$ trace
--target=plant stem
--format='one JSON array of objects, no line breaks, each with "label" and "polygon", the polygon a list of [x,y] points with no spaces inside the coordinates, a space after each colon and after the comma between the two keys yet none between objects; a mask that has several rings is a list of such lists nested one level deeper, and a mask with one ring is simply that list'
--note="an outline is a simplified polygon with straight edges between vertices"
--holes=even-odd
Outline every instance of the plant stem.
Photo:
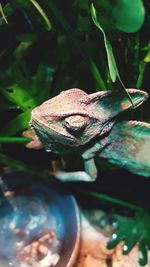
[{"label": "plant stem", "polygon": [[35,168],[32,166],[23,162],[10,157],[2,153],[0,153],[0,162],[4,164],[5,165],[10,166],[15,169],[19,171],[23,171],[28,173],[32,175],[36,175],[36,176],[46,180],[51,181],[53,180],[53,177],[49,175],[47,171],[45,170],[43,170]]},{"label": "plant stem", "polygon": [[137,89],[141,88],[143,82],[145,71],[147,64],[148,63],[143,61],[140,65],[139,70],[139,74],[136,84],[136,88],[139,88]]},{"label": "plant stem", "polygon": [[[143,210],[142,207],[135,205],[125,201],[123,201],[119,199],[113,197],[107,196],[107,195],[94,192],[88,191],[84,191],[83,193],[85,194],[93,197],[96,198],[107,201],[108,202],[109,202],[125,207],[136,210]],[[77,191],[81,192],[81,191],[77,189]]]},{"label": "plant stem", "polygon": [[25,137],[0,137],[0,143],[24,143],[22,144],[30,142],[32,139]]}]

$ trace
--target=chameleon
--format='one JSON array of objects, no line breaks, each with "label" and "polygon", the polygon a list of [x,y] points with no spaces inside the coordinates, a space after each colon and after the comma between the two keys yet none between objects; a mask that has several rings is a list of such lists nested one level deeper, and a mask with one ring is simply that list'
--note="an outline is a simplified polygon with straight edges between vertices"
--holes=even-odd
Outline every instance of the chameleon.
[{"label": "chameleon", "polygon": [[85,171],[70,172],[66,172],[59,170],[55,173],[55,177],[63,181],[84,181],[91,182],[96,180],[98,173],[94,158],[103,158],[110,162],[128,170],[133,173],[145,176],[150,176],[150,124],[136,121],[116,121],[119,114],[129,109],[137,108],[140,105],[148,98],[148,94],[144,91],[135,89],[126,89],[132,99],[133,105],[131,102],[125,95],[118,91],[100,91],[95,93],[89,94],[78,88],[74,88],[63,91],[58,95],[46,101],[32,110],[30,125],[33,130],[32,137],[34,141],[30,142],[27,146],[31,148],[39,148],[44,147],[46,151],[51,151],[57,154],[65,155],[67,153],[75,151],[81,155]]},{"label": "chameleon", "polygon": [[[58,95],[46,101],[32,110],[30,124],[33,133],[25,132],[23,136],[31,137],[32,141],[27,144],[27,148],[34,148],[38,149],[43,147],[47,151],[51,151],[62,156],[74,152],[80,154],[83,161],[84,171],[69,172],[58,170],[55,173],[55,177],[63,181],[80,181],[91,182],[96,180],[98,173],[96,163],[100,157],[112,163],[133,173],[147,177],[150,177],[150,124],[145,122],[130,120],[119,120],[119,115],[127,110],[137,108],[148,98],[148,94],[144,91],[135,89],[126,89],[132,100],[132,102],[123,94],[119,91],[104,91],[88,94],[82,90],[77,88],[73,88],[68,90],[63,91]],[[122,254],[128,254],[134,245],[138,243],[139,249],[139,263],[144,266],[147,262],[147,251],[150,247],[150,213],[144,210],[138,213],[134,220],[129,220],[118,223],[118,228],[113,234],[107,245],[110,249],[116,246],[116,244],[123,240],[124,244],[122,250]]]}]

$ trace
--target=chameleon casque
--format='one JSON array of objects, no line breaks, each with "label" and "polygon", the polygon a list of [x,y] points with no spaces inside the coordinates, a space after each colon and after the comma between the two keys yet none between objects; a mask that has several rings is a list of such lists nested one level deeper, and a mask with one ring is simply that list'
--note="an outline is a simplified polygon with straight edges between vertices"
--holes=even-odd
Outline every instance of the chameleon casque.
[{"label": "chameleon casque", "polygon": [[[120,113],[130,109],[135,108],[142,104],[148,97],[147,93],[143,91],[134,89],[126,89],[131,98],[133,103],[124,95],[118,91],[113,92],[109,91],[105,91],[89,94],[77,88],[73,88],[62,92],[57,96],[45,102],[39,106],[33,109],[30,123],[33,133],[29,134],[25,133],[24,136],[32,137],[33,141],[26,145],[30,148],[44,148],[48,151],[63,155],[70,152],[77,151],[83,159],[85,171],[70,172],[58,171],[54,175],[62,181],[95,181],[98,175],[95,159],[103,158],[114,164],[126,169],[131,172],[147,177],[150,176],[150,124],[137,121],[118,121],[117,118]],[[144,210],[137,215],[133,221],[124,223],[120,222],[118,228],[108,243],[108,248],[112,248],[123,239],[124,243],[122,251],[126,255],[137,243],[139,247],[139,263],[144,266],[147,262],[147,251],[150,247],[150,214]]]},{"label": "chameleon casque", "polygon": [[58,96],[46,101],[32,111],[30,124],[36,135],[34,139],[35,141],[28,144],[28,147],[43,147],[48,151],[52,151],[58,154],[64,154],[74,150],[79,152],[83,159],[85,171],[70,172],[56,171],[55,176],[61,180],[66,181],[94,181],[97,177],[97,169],[95,163],[95,157],[99,157],[107,159],[110,162],[118,165],[134,173],[146,176],[150,176],[150,124],[136,121],[128,121],[116,122],[116,117],[125,110],[135,108],[142,104],[148,97],[147,93],[143,91],[134,89],[126,89],[132,99],[133,105],[126,96],[119,92],[103,91],[95,93],[89,95],[80,89],[74,88],[61,92]]}]

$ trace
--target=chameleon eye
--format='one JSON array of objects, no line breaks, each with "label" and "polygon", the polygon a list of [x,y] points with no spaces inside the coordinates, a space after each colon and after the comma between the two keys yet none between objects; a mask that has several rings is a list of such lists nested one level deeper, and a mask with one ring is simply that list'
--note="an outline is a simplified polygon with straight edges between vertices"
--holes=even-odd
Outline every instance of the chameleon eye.
[{"label": "chameleon eye", "polygon": [[64,121],[64,126],[68,129],[66,130],[75,131],[79,131],[85,128],[87,124],[88,120],[86,117],[78,115],[71,115],[73,116],[66,117]]}]

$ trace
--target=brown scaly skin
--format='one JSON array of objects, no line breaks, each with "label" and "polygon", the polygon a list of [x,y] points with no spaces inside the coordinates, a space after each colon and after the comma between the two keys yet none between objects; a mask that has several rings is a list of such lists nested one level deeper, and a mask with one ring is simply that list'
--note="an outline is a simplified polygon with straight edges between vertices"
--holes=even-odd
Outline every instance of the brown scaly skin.
[{"label": "brown scaly skin", "polygon": [[[103,138],[112,130],[116,118],[120,113],[128,109],[135,108],[140,105],[146,100],[148,96],[146,92],[134,89],[127,89],[127,91],[131,97],[134,105],[120,92],[103,91],[95,93],[89,95],[80,89],[74,88],[61,92],[58,96],[46,101],[39,106],[33,109],[31,116],[31,120],[30,124],[34,131],[38,137],[34,137],[34,142],[28,144],[28,148],[42,146],[48,151],[52,151],[59,154],[67,153],[78,148],[84,161],[85,171],[73,172],[69,173],[59,172],[55,173],[56,177],[64,181],[68,180],[75,181],[73,180],[84,181],[94,181],[97,176],[97,171],[94,160],[94,157],[101,154],[101,150],[105,147],[107,147],[110,141],[108,137]],[[96,140],[94,144],[92,140]]]}]

